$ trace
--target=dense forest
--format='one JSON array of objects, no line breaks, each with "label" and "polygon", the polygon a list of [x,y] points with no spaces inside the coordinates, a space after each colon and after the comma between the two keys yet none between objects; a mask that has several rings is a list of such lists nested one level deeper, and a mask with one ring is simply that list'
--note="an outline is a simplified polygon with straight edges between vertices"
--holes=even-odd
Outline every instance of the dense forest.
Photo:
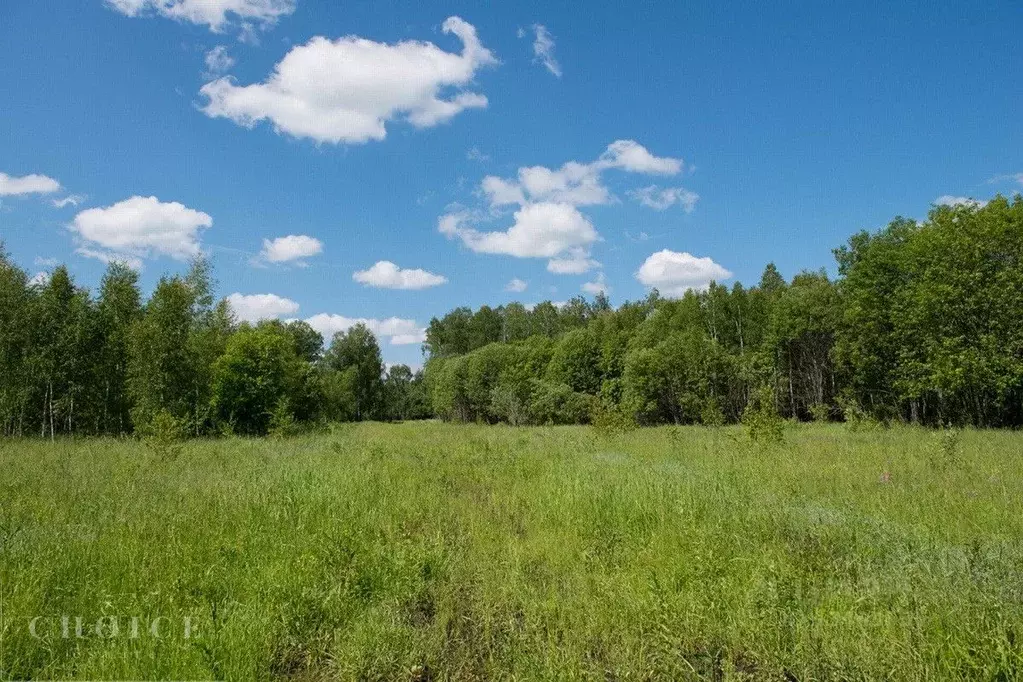
[{"label": "dense forest", "polygon": [[609,416],[641,424],[737,422],[752,405],[793,419],[838,420],[853,417],[921,423],[1013,427],[1023,424],[1023,198],[934,208],[924,222],[898,218],[876,234],[858,233],[836,251],[838,280],[819,272],[802,272],[787,281],[769,264],[755,287],[713,285],[671,300],[656,293],[613,309],[603,294],[587,301],[457,309],[429,323],[422,372],[400,365],[385,368],[375,336],[359,324],[327,342],[304,321],[236,323],[226,300],[215,300],[208,262],[197,260],[186,275],[162,277],[148,300],[143,302],[136,271],[111,263],[95,295],[76,285],[65,267],[57,267],[46,282],[33,281],[0,249],[0,432],[9,436],[82,434],[139,435],[169,425],[191,435],[284,433],[296,426],[366,419],[403,420],[436,416],[447,420],[536,424],[582,423]]}]

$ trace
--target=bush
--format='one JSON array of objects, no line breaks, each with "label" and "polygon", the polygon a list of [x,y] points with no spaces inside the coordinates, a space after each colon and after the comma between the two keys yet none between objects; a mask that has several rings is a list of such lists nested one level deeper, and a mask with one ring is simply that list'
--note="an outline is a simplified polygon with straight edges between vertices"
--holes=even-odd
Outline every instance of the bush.
[{"label": "bush", "polygon": [[534,379],[530,381],[531,389],[531,397],[528,409],[531,422],[535,424],[547,425],[554,424],[583,424],[589,422],[590,410],[594,398],[589,395],[573,392],[569,385]]},{"label": "bush", "polygon": [[268,433],[271,437],[279,439],[292,434],[296,431],[296,422],[288,400],[285,397],[279,400],[271,414],[268,429]]},{"label": "bush", "polygon": [[181,443],[185,437],[185,426],[166,409],[161,409],[145,424],[138,428],[144,444],[156,455],[164,459],[174,459],[179,455],[182,449]]},{"label": "bush", "polygon": [[940,471],[957,467],[961,462],[960,452],[962,435],[962,431],[947,424],[936,436],[933,444],[928,452],[928,459],[931,466]]},{"label": "bush", "polygon": [[706,400],[700,414],[700,423],[706,426],[717,427],[725,425],[725,415],[718,400],[712,396]]},{"label": "bush", "polygon": [[830,421],[832,412],[832,409],[830,405],[826,403],[815,403],[809,407],[809,411],[814,422],[819,423],[826,423]]},{"label": "bush", "polygon": [[604,436],[611,436],[618,435],[635,430],[638,425],[633,415],[621,406],[602,400],[594,400],[590,416],[591,422],[597,432]]},{"label": "bush", "polygon": [[764,444],[780,444],[784,442],[784,421],[777,411],[775,406],[773,390],[768,386],[763,386],[752,394],[746,409],[743,414],[743,423],[746,427],[748,437],[752,442]]},{"label": "bush", "polygon": [[528,422],[527,404],[520,397],[513,387],[505,384],[500,384],[491,391],[491,399],[490,412],[497,418],[505,421],[514,427]]}]

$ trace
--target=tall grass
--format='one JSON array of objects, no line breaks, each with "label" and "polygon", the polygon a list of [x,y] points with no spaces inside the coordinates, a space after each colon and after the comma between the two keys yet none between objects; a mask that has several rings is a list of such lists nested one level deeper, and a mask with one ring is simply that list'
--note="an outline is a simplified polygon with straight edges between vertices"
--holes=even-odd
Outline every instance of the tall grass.
[{"label": "tall grass", "polygon": [[[662,428],[603,435],[587,427],[515,428],[422,424],[349,426],[333,434],[274,440],[228,439],[190,442],[173,458],[128,440],[0,443],[0,582],[3,679],[297,679],[434,680],[551,679],[660,680],[697,679],[1016,679],[1023,667],[1023,435],[1005,432],[936,433],[906,428],[851,431],[837,425],[789,428],[784,444],[752,445],[739,428]],[[121,616],[119,636],[98,637],[91,628],[101,616]],[[125,625],[133,615],[143,624],[139,637],[127,637]],[[155,616],[164,616],[159,639],[145,629]],[[59,618],[70,616],[71,636],[62,637]],[[84,618],[83,638],[74,634],[74,617]],[[182,623],[187,615],[193,631],[185,638]],[[37,635],[27,626],[38,615]]]}]

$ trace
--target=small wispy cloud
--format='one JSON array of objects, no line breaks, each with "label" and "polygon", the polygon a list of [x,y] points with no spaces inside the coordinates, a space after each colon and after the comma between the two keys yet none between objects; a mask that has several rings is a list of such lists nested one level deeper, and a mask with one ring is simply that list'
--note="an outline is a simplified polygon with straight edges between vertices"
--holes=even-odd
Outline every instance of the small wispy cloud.
[{"label": "small wispy cloud", "polygon": [[[532,27],[535,37],[533,43],[534,61],[542,64],[550,73],[559,78],[562,76],[562,69],[554,53],[555,49],[555,42],[549,30],[543,24],[534,24]],[[524,31],[520,30],[519,37],[524,37]]]},{"label": "small wispy cloud", "polygon": [[505,287],[505,291],[509,292],[520,293],[525,291],[528,287],[528,283],[518,278],[513,278]]},{"label": "small wispy cloud", "polygon": [[219,45],[205,53],[204,59],[206,67],[203,77],[209,79],[213,79],[221,76],[231,69],[235,64],[235,59],[228,54],[226,46]]},{"label": "small wispy cloud", "polygon": [[78,207],[86,198],[86,196],[81,194],[72,194],[60,199],[55,199],[51,200],[52,205],[57,208],[63,208],[67,206]]},{"label": "small wispy cloud", "polygon": [[661,211],[665,210],[676,204],[680,204],[686,213],[690,213],[694,210],[699,198],[698,194],[682,187],[674,187],[660,188],[654,185],[630,191],[629,196],[644,206]]},{"label": "small wispy cloud", "polygon": [[993,177],[988,180],[989,183],[994,184],[1009,182],[1014,182],[1023,187],[1023,172],[1015,173],[1004,174]]}]

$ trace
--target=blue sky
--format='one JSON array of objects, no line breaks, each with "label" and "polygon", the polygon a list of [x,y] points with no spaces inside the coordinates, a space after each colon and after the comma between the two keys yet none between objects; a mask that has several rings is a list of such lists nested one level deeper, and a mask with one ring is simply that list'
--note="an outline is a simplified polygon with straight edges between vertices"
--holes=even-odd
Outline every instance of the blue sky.
[{"label": "blue sky", "polygon": [[588,3],[584,12],[559,3],[380,2],[346,3],[301,0],[7,0],[0,8],[0,238],[18,263],[35,274],[65,261],[81,284],[95,287],[107,258],[124,258],[139,266],[147,292],[162,273],[183,270],[188,255],[202,250],[213,259],[221,295],[265,296],[234,299],[245,315],[313,318],[328,333],[360,317],[374,321],[386,361],[421,363],[418,340],[429,319],[456,306],[561,300],[607,287],[613,303],[642,297],[650,284],[673,293],[715,277],[752,284],[770,260],[786,275],[832,265],[831,251],[856,230],[880,228],[898,214],[921,218],[940,197],[985,199],[1023,189],[1022,6],[1017,2],[965,3]]}]

